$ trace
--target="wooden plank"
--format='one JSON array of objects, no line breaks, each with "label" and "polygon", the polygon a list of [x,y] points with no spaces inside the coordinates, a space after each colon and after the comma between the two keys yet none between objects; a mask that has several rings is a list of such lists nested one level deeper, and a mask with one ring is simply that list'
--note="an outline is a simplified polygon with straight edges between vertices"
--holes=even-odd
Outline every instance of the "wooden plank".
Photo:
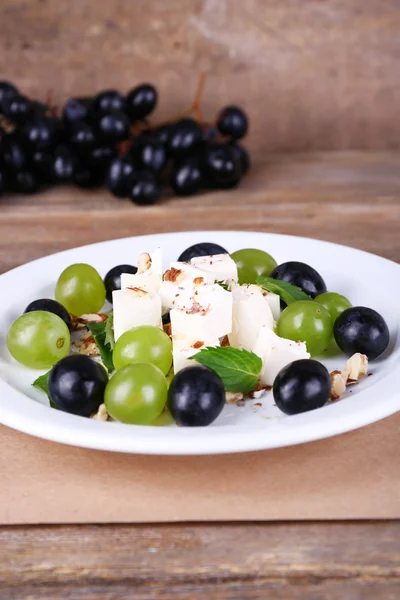
[{"label": "wooden plank", "polygon": [[1,597],[12,599],[29,598],[73,598],[89,600],[100,598],[184,598],[190,600],[203,598],[228,599],[259,598],[271,594],[274,598],[315,599],[371,599],[379,597],[396,600],[400,591],[400,522],[384,523],[256,524],[216,525],[107,526],[3,528],[0,532],[0,544],[3,551],[0,566]]},{"label": "wooden plank", "polygon": [[172,198],[152,207],[139,207],[113,197],[104,189],[91,193],[69,188],[54,188],[37,196],[5,196],[0,213],[0,267],[3,271],[38,257],[61,250],[103,240],[148,233],[208,229],[238,229],[277,232],[323,239],[361,248],[400,261],[400,239],[398,235],[400,220],[400,153],[356,153],[352,152],[270,156],[267,164],[257,166],[237,189],[225,192],[212,192],[185,199]]},{"label": "wooden plank", "polygon": [[208,72],[203,112],[208,120],[214,120],[220,107],[232,103],[243,104],[251,117],[250,148],[261,157],[266,151],[359,148],[397,148],[400,135],[400,123],[397,117],[400,98],[399,30],[400,16],[397,0],[292,0],[286,3],[279,0],[154,0],[83,2],[79,0],[61,0],[30,2],[23,0],[3,0],[0,25],[0,76],[16,81],[24,92],[43,98],[47,90],[52,90],[60,104],[71,94],[91,94],[108,86],[125,90],[145,80],[154,81],[160,92],[160,104],[155,118],[162,119],[187,107],[192,101],[200,71]]}]

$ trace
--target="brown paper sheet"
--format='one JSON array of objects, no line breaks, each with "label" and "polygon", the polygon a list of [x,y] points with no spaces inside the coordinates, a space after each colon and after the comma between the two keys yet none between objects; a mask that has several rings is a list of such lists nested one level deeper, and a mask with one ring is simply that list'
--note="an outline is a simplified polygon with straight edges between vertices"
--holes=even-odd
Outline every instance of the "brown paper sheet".
[{"label": "brown paper sheet", "polygon": [[264,520],[373,519],[400,518],[400,412],[392,417],[359,430],[321,441],[269,451],[230,455],[194,457],[179,457],[126,455],[81,449],[44,441],[0,426],[1,445],[0,466],[0,524],[143,522]]}]

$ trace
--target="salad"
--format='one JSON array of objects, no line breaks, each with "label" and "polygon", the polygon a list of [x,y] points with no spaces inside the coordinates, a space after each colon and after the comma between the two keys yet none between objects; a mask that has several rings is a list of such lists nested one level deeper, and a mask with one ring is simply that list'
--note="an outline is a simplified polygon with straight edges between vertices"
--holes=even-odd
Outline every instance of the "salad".
[{"label": "salad", "polygon": [[[32,384],[47,393],[52,408],[82,416],[148,426],[165,414],[181,426],[207,426],[218,417],[226,402],[244,403],[248,399],[272,393],[276,405],[283,413],[291,415],[319,408],[328,402],[339,399],[347,387],[367,374],[369,360],[374,360],[386,350],[390,341],[388,327],[382,316],[371,308],[352,305],[346,297],[327,288],[321,275],[309,265],[295,260],[278,265],[271,255],[261,249],[242,249],[230,254],[218,244],[200,243],[188,248],[164,270],[161,248],[139,254],[137,265],[119,265],[110,270],[103,279],[91,265],[73,264],[60,273],[55,290],[55,299],[39,299],[31,302],[11,326],[7,338],[8,349],[14,359],[29,368],[48,370]],[[344,369],[329,373],[322,361],[324,357],[341,352],[348,357]]]}]

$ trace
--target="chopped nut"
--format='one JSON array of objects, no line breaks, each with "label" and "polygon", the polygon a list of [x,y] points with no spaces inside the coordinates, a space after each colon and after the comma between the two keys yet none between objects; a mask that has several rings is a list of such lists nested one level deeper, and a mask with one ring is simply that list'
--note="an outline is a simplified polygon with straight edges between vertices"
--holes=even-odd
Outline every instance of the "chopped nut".
[{"label": "chopped nut", "polygon": [[126,288],[128,289],[135,292],[138,296],[142,297],[148,294],[149,293],[145,290],[141,288],[135,287],[130,287]]},{"label": "chopped nut", "polygon": [[180,270],[172,267],[166,271],[164,275],[164,281],[176,282],[180,279],[182,278],[183,272]]},{"label": "chopped nut", "polygon": [[171,323],[166,323],[168,324],[164,324],[163,327],[164,332],[171,338],[172,336],[172,332]]},{"label": "chopped nut", "polygon": [[344,392],[346,388],[346,384],[341,372],[336,370],[330,373],[331,381],[331,395],[330,400],[337,400],[340,396]]},{"label": "chopped nut", "polygon": [[70,314],[72,322],[72,331],[76,331],[85,327],[89,323],[100,323],[105,321],[108,319],[108,315],[103,313],[93,313],[89,314],[84,314],[77,318],[75,315]]},{"label": "chopped nut", "polygon": [[193,302],[192,306],[188,309],[186,310],[186,314],[194,314],[201,313],[202,316],[205,316],[209,310],[210,307],[205,308],[202,306],[197,302]]},{"label": "chopped nut", "polygon": [[137,274],[141,274],[150,269],[152,264],[151,256],[147,253],[143,253],[139,255],[138,264],[138,269]]},{"label": "chopped nut", "polygon": [[204,284],[204,278],[202,277],[197,277],[193,280],[193,284],[196,285],[200,285]]},{"label": "chopped nut", "polygon": [[245,402],[243,398],[242,400],[238,400],[236,403],[236,406],[241,407],[245,406]]},{"label": "chopped nut", "polygon": [[368,360],[367,356],[359,353],[355,353],[354,355],[350,357],[346,363],[345,368],[342,373],[343,377],[347,383],[357,382],[359,378],[366,375],[368,371]]},{"label": "chopped nut", "polygon": [[95,419],[93,420],[107,421],[109,416],[106,409],[105,405],[104,403],[100,405],[98,409],[90,418]]},{"label": "chopped nut", "polygon": [[228,335],[226,335],[222,338],[221,343],[221,347],[225,347],[230,346],[229,339]]},{"label": "chopped nut", "polygon": [[204,347],[204,341],[199,341],[195,342],[192,346],[192,348],[198,349],[202,347],[203,345]]},{"label": "chopped nut", "polygon": [[71,348],[72,352],[94,357],[95,356],[99,356],[99,350],[92,334],[88,330],[87,332],[82,333],[79,339],[75,341],[71,344]]},{"label": "chopped nut", "polygon": [[236,402],[237,404],[238,402],[243,400],[244,396],[244,394],[240,392],[226,392],[226,403],[230,403],[229,404]]}]

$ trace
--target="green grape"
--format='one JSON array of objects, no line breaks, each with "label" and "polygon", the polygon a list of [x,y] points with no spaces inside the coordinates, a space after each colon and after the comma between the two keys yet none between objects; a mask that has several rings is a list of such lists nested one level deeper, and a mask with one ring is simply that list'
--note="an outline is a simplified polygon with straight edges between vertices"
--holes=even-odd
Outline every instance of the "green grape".
[{"label": "green grape", "polygon": [[275,259],[267,253],[258,249],[242,249],[231,254],[231,258],[235,261],[238,269],[239,284],[255,284],[258,276],[268,276],[277,265]]},{"label": "green grape", "polygon": [[102,307],[106,297],[106,292],[104,283],[98,272],[91,266],[87,264],[73,264],[65,269],[60,276],[57,283],[55,293],[56,300],[62,304],[70,313],[76,316],[80,316],[85,313],[97,313]]},{"label": "green grape", "polygon": [[14,321],[10,328],[7,337],[7,344],[10,354],[19,362],[25,366],[34,369],[49,369],[57,362],[68,354],[70,345],[70,333],[66,324],[58,315],[45,311],[33,311],[24,314]]},{"label": "green grape", "polygon": [[277,325],[277,333],[281,337],[296,341],[298,340],[306,343],[308,352],[314,356],[319,355],[327,349],[330,343],[333,333],[333,324],[329,312],[321,305],[315,302],[303,301],[299,301],[291,304],[283,311]]},{"label": "green grape", "polygon": [[166,379],[160,369],[150,363],[134,363],[126,366],[115,373],[106,386],[104,402],[108,413],[116,420],[128,424],[146,425],[151,423],[160,415],[164,408],[167,400],[168,387]]},{"label": "green grape", "polygon": [[149,363],[154,365],[160,369],[165,376],[169,371],[172,364],[172,343],[168,335],[158,327],[143,325],[134,328],[124,333],[116,342],[113,352],[113,362],[116,370],[118,370],[129,364],[136,363]]},{"label": "green grape", "polygon": [[342,312],[348,308],[352,307],[352,305],[348,299],[342,295],[334,292],[326,292],[319,295],[315,298],[315,301],[322,305],[329,313],[331,317],[333,324],[337,318]]}]

